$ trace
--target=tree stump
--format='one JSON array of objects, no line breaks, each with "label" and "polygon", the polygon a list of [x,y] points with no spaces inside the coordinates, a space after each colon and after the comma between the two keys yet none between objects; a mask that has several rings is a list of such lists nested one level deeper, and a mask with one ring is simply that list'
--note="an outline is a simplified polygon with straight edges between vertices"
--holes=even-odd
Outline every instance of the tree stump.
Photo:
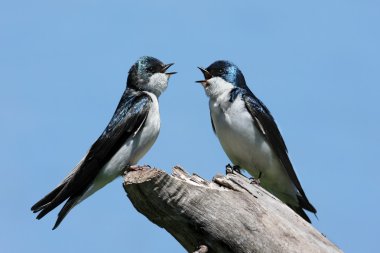
[{"label": "tree stump", "polygon": [[305,221],[292,210],[271,194],[261,187],[255,184],[251,184],[250,180],[239,174],[232,171],[226,175],[216,175],[211,182],[207,181],[195,174],[190,175],[178,166],[174,166],[172,176],[159,169],[144,167],[136,167],[124,175],[124,189],[135,208],[152,222],[168,231],[188,252],[226,252],[249,253],[258,252],[262,253],[285,252],[313,253],[318,252],[342,252],[339,248],[327,239],[310,224]]}]

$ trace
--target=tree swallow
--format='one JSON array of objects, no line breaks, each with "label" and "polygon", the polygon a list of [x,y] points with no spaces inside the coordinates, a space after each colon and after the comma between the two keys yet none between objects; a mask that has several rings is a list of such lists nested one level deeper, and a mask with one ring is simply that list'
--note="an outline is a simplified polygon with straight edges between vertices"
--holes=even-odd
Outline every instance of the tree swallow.
[{"label": "tree swallow", "polygon": [[111,120],[104,131],[91,147],[88,152],[68,176],[52,191],[30,208],[35,213],[39,212],[36,219],[40,219],[63,202],[66,201],[63,207],[60,211],[53,229],[57,228],[60,223],[72,208],[123,173],[128,167],[137,163],[139,159],[143,157],[153,144],[158,136],[160,128],[160,120],[158,98],[163,91],[167,88],[169,77],[177,72],[166,73],[166,70],[174,64],[164,64],[159,60],[153,57],[143,56],[130,68],[125,90]]},{"label": "tree swallow", "polygon": [[205,79],[197,82],[202,84],[209,99],[209,104],[212,127],[219,140],[222,147],[225,152],[234,165],[240,168],[246,169],[251,175],[260,180],[260,185],[276,196],[307,221],[311,222],[303,209],[305,209],[316,214],[316,210],[308,200],[304,192],[298,179],[288,156],[287,148],[273,117],[265,105],[251,92],[246,83],[244,76],[237,66],[227,61],[216,61],[205,69],[200,67]]}]

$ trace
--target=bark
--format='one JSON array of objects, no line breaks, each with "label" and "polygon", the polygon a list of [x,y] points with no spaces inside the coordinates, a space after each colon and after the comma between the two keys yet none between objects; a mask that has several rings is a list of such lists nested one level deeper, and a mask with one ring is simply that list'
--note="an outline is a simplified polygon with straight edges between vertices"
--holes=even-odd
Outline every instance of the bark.
[{"label": "bark", "polygon": [[162,170],[145,167],[136,167],[124,175],[124,189],[135,208],[152,222],[168,231],[188,252],[237,252],[241,253],[266,252],[309,252],[342,252],[340,249],[283,203],[260,186],[252,183],[246,177],[231,171],[226,175],[216,175],[211,182],[205,180],[195,174],[189,175],[177,165],[173,170],[173,174],[169,175]]}]

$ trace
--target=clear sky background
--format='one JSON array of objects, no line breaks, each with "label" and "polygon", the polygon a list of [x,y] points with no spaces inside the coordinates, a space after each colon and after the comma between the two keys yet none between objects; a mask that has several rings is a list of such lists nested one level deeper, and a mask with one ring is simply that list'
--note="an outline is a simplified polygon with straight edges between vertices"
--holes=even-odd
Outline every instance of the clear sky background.
[{"label": "clear sky background", "polygon": [[161,133],[155,145],[140,162],[171,171],[171,167],[177,164],[208,179],[217,173],[222,173],[228,161],[211,129],[207,99],[201,86],[193,82],[203,77],[197,66],[206,66],[218,59],[229,59],[241,68],[252,91],[267,105],[278,122],[299,178],[310,200],[318,210],[319,221],[312,215],[313,225],[346,252],[374,252],[378,250],[380,198],[379,181],[380,75],[380,5],[378,1],[200,1],[33,1],[0,1],[0,170],[0,252],[184,252],[183,248],[164,230],[151,223],[134,209],[126,196],[119,178],[72,210],[57,230],[51,231],[57,215],[57,209],[38,222],[30,211],[30,207],[60,182],[73,168],[104,129],[112,115],[124,89],[129,68],[140,56],[151,55],[167,63],[176,62],[171,69],[179,72],[170,81],[168,90],[160,97],[161,115]]}]

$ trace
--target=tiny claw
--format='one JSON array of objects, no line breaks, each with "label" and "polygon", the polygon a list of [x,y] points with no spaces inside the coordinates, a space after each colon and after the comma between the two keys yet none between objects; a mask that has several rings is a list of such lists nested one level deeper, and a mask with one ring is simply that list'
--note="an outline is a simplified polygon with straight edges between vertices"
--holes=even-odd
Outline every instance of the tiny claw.
[{"label": "tiny claw", "polygon": [[197,250],[192,253],[207,253],[208,251],[208,247],[205,245],[200,245],[197,249]]},{"label": "tiny claw", "polygon": [[144,166],[134,165],[132,165],[127,168],[127,172],[133,171],[137,171],[145,169],[144,168]]},{"label": "tiny claw", "polygon": [[250,180],[252,181],[249,183],[253,184],[260,185],[261,183],[260,179],[262,175],[262,173],[260,170],[258,177],[256,178],[251,177]]},{"label": "tiny claw", "polygon": [[260,186],[260,182],[261,184],[260,179],[250,178],[248,179],[251,181],[250,184],[254,184]]}]

